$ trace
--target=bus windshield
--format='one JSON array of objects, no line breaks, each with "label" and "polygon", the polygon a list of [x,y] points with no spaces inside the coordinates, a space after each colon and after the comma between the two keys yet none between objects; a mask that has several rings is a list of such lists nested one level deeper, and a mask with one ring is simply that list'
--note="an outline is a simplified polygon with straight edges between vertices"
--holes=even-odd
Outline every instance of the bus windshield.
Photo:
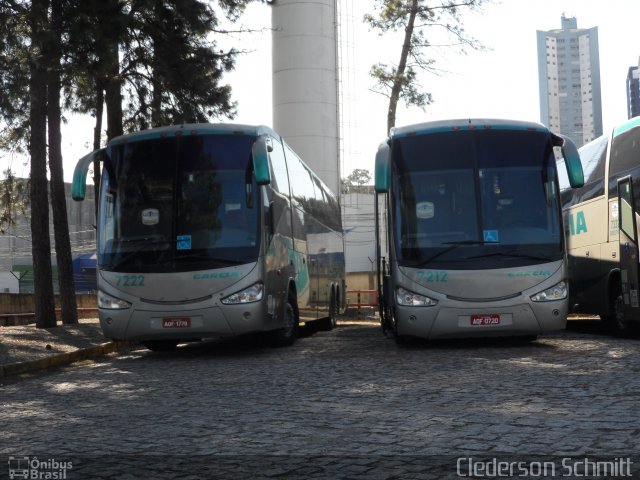
[{"label": "bus windshield", "polygon": [[161,272],[211,269],[256,261],[259,251],[259,212],[258,191],[253,174],[251,150],[254,137],[238,135],[201,135],[134,141],[109,147],[103,169],[101,186],[99,219],[101,236],[98,240],[98,265],[102,270],[128,272]]},{"label": "bus windshield", "polygon": [[515,267],[563,259],[563,244],[555,158],[549,134],[544,132],[495,129],[446,132],[400,137],[393,140],[392,147],[393,168],[390,201],[393,217],[393,232],[397,261],[402,266],[459,269],[488,269],[488,262],[498,263],[500,267]]}]

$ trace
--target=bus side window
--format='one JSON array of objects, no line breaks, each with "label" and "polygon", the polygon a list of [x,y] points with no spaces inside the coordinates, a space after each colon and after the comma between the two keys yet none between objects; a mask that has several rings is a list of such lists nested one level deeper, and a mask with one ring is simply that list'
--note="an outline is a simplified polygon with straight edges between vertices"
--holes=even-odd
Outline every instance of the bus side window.
[{"label": "bus side window", "polygon": [[607,136],[603,136],[586,145],[579,150],[585,179],[584,186],[575,191],[573,203],[580,203],[602,195],[604,194],[604,187],[605,167],[608,141]]},{"label": "bus side window", "polygon": [[570,186],[564,159],[560,157],[556,163],[556,167],[558,175],[558,180],[560,191],[561,207],[565,208],[572,204],[573,196],[573,191]]},{"label": "bus side window", "polygon": [[269,198],[269,207],[265,221],[268,226],[273,229],[270,233],[271,235],[280,234],[286,237],[291,236],[291,217],[288,203],[290,196],[290,187],[287,167],[282,144],[279,140],[272,138],[272,143],[273,149],[270,156],[272,171],[272,181],[269,187],[271,194]]},{"label": "bus side window", "polygon": [[640,156],[640,128],[634,128],[614,137],[612,141],[609,170],[609,199],[617,198],[617,179],[626,175],[631,175],[635,179],[640,178],[640,167],[637,160]]},{"label": "bus side window", "polygon": [[291,183],[291,190],[292,196],[300,208],[308,208],[310,201],[316,198],[315,188],[310,170],[290,147],[285,144],[285,149],[288,169],[290,177],[294,179]]},{"label": "bus side window", "polygon": [[270,155],[273,176],[275,180],[275,184],[274,189],[283,194],[289,197],[290,193],[289,180],[287,170],[282,144],[277,139],[272,139],[272,143],[273,149]]}]

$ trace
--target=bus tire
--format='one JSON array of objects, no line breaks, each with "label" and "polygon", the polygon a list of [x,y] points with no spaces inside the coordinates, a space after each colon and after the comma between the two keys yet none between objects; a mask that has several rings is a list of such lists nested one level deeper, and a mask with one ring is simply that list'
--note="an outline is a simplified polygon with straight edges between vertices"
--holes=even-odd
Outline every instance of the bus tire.
[{"label": "bus tire", "polygon": [[290,295],[285,304],[283,314],[285,323],[284,327],[272,332],[271,337],[271,345],[276,348],[288,346],[292,345],[296,339],[299,323],[299,316],[296,303]]},{"label": "bus tire", "polygon": [[335,290],[332,290],[330,300],[328,312],[328,317],[322,320],[321,319],[320,327],[322,330],[329,331],[333,330],[337,324],[337,318],[339,309],[336,298]]},{"label": "bus tire", "polygon": [[394,321],[392,317],[391,309],[387,307],[385,303],[381,302],[379,316],[380,314],[380,325],[383,333],[385,337],[390,338],[395,336]]},{"label": "bus tire", "polygon": [[143,346],[152,351],[170,351],[175,350],[178,344],[178,340],[151,340],[147,341],[141,342]]},{"label": "bus tire", "polygon": [[411,342],[411,337],[406,336],[398,334],[398,325],[396,316],[393,308],[390,308],[388,312],[388,321],[392,335],[395,341],[398,346],[408,346]]},{"label": "bus tire", "polygon": [[635,332],[635,326],[624,316],[624,304],[621,285],[617,282],[612,289],[612,293],[610,297],[610,315],[604,318],[608,328],[613,334],[623,337],[631,337]]}]

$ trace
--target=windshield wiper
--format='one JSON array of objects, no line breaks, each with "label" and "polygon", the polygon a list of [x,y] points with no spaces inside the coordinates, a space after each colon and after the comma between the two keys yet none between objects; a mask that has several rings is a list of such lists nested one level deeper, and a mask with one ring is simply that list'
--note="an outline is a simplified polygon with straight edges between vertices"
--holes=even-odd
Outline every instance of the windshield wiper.
[{"label": "windshield wiper", "polygon": [[[107,253],[115,257],[110,264],[109,267],[113,269],[119,268],[138,255],[144,252],[164,252],[169,246],[169,242],[162,238],[155,236],[149,237],[139,237],[124,239],[119,242],[122,244],[139,244],[134,250],[118,250]],[[160,245],[165,246],[165,249],[157,249]]]},{"label": "windshield wiper", "polygon": [[469,245],[475,245],[496,244],[500,242],[494,242],[471,240],[464,240],[462,241],[443,242],[442,245],[449,245],[448,247],[433,255],[420,263],[419,266],[424,266],[431,262],[437,258],[450,252],[462,246]]},{"label": "windshield wiper", "polygon": [[513,252],[493,252],[489,253],[483,254],[467,257],[468,260],[484,258],[499,257],[528,258],[526,259],[545,261],[552,261],[553,259],[548,257],[540,256],[529,254],[525,254]]}]

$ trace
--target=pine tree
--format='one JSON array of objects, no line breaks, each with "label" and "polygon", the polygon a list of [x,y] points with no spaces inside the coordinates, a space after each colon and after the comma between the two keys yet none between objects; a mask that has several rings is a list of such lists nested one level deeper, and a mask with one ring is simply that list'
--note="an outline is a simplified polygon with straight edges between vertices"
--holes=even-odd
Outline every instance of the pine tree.
[{"label": "pine tree", "polygon": [[72,256],[64,181],[62,150],[61,121],[62,115],[61,107],[62,57],[63,48],[62,41],[64,33],[63,14],[63,0],[51,0],[51,7],[45,55],[48,64],[47,73],[47,112],[48,144],[51,198],[57,264],[58,268],[58,280],[62,322],[66,324],[78,324],[77,306],[74,277],[72,263]]},{"label": "pine tree", "polygon": [[[404,31],[403,40],[398,63],[394,65],[379,63],[372,67],[370,74],[377,82],[378,91],[389,98],[389,105],[387,115],[387,132],[395,125],[398,102],[403,99],[407,106],[417,106],[423,108],[434,100],[430,93],[421,91],[422,87],[418,82],[418,71],[437,73],[434,60],[425,56],[425,49],[432,47],[459,48],[464,52],[466,48],[479,49],[485,48],[477,41],[467,36],[461,22],[461,11],[477,9],[491,0],[376,0],[376,16],[367,14],[364,19],[372,28],[379,31],[380,35],[390,32]],[[427,39],[427,32],[433,32],[448,39],[442,44],[434,44]]]},{"label": "pine tree", "polygon": [[[217,15],[208,2],[195,0],[0,0],[0,85],[4,94],[0,97],[0,119],[4,122],[0,138],[0,150],[29,151],[31,158],[30,200],[38,326],[55,326],[48,213],[47,154],[51,176],[51,195],[64,323],[77,322],[63,177],[60,126],[64,110],[94,114],[96,119],[94,147],[99,147],[102,139],[102,110],[107,107],[107,139],[121,135],[125,131],[168,123],[207,121],[214,117],[233,117],[235,105],[231,100],[231,87],[221,84],[223,74],[233,68],[236,51],[219,52],[210,38],[218,25]],[[216,3],[228,18],[236,19],[251,0],[222,0]],[[96,164],[94,182],[98,187],[100,169]],[[29,95],[25,95],[25,85],[29,85]]]},{"label": "pine tree", "polygon": [[30,191],[31,215],[32,247],[34,274],[34,297],[36,324],[38,328],[56,327],[55,306],[52,280],[51,249],[49,237],[47,171],[46,170],[47,148],[47,66],[44,54],[47,36],[49,0],[33,0],[28,15],[31,37],[29,61],[30,78],[29,85],[30,109],[29,121],[30,127],[31,187]]}]

